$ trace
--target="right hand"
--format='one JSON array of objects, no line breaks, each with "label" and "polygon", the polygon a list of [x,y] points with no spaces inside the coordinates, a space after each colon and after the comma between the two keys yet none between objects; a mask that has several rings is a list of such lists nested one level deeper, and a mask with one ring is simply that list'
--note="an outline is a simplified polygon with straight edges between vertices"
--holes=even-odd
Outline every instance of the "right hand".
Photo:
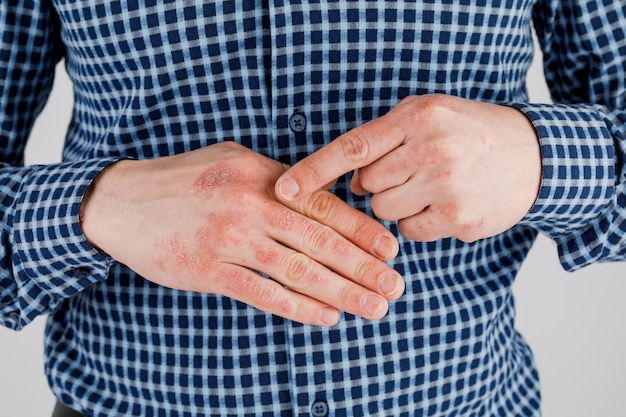
[{"label": "right hand", "polygon": [[[372,320],[386,315],[389,300],[397,299],[404,290],[404,283],[399,274],[383,262],[397,256],[398,244],[394,236],[376,221],[346,204],[328,191],[318,190],[308,198],[284,205],[274,197],[274,182],[288,167],[229,141],[183,154],[151,160],[116,162],[97,177],[83,203],[80,221],[87,239],[94,245],[154,283],[172,288],[225,295],[268,312],[299,322],[318,325],[334,325],[339,319],[339,309]],[[254,271],[265,273],[273,279],[268,279]]]}]

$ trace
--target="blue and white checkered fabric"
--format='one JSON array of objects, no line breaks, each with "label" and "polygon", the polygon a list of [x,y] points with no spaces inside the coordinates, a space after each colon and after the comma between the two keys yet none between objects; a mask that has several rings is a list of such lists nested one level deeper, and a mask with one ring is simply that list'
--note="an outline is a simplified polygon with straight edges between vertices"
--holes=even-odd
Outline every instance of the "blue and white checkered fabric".
[{"label": "blue and white checkered fabric", "polygon": [[[0,4],[0,218],[0,323],[18,329],[42,313],[51,312],[46,339],[47,373],[56,396],[72,407],[93,416],[301,416],[329,414],[335,416],[530,416],[540,414],[539,382],[530,350],[514,328],[514,304],[510,286],[538,231],[557,241],[563,266],[569,269],[626,257],[626,111],[626,4],[621,0],[395,0],[248,0],[209,2],[185,0],[3,0]],[[93,249],[84,239],[77,220],[81,198],[93,178],[108,164],[120,158],[152,158],[191,150],[230,139],[283,162],[294,163],[352,127],[384,114],[406,95],[434,92],[515,106],[530,117],[539,134],[543,159],[543,179],[539,199],[521,224],[498,236],[468,244],[450,238],[426,244],[404,240],[394,266],[407,280],[406,293],[383,320],[372,322],[345,315],[337,326],[327,329],[297,324],[260,312],[225,297],[170,290],[152,284]],[[62,164],[22,167],[24,147],[33,122],[50,92],[56,62],[64,58],[75,89],[75,108]],[[528,104],[524,78],[532,56],[531,26],[534,22],[545,54],[547,78],[557,105]],[[369,212],[368,200],[351,195],[341,180],[336,192],[350,204]],[[306,118],[306,126],[291,131],[289,121],[295,112]]]}]

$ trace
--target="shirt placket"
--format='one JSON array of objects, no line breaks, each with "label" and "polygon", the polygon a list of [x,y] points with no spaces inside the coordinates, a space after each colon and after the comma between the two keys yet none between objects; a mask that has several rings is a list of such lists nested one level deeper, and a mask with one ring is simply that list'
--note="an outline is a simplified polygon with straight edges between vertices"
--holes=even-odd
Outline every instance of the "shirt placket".
[{"label": "shirt placket", "polygon": [[[288,164],[293,164],[299,159],[315,150],[311,139],[315,124],[310,117],[309,96],[306,91],[311,83],[306,77],[305,60],[312,48],[310,36],[306,32],[309,17],[302,5],[293,2],[280,0],[269,0],[269,7],[271,42],[271,57],[268,75],[271,80],[271,88],[273,133],[271,139],[274,143],[270,150],[272,157]],[[284,321],[293,415],[322,417],[328,415],[330,411],[325,390],[319,383],[325,380],[325,367],[321,358],[322,352],[316,352],[320,347],[325,331],[291,322]]]}]

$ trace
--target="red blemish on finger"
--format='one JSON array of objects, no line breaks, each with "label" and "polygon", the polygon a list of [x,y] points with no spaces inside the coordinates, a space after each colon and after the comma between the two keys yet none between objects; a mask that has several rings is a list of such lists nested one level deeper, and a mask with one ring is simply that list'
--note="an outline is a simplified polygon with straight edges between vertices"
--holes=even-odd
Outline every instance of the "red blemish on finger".
[{"label": "red blemish on finger", "polygon": [[309,279],[310,281],[310,282],[318,284],[322,282],[322,278],[320,275],[315,273],[316,274],[312,274]]},{"label": "red blemish on finger", "polygon": [[278,259],[279,255],[277,251],[269,249],[257,249],[255,253],[255,258],[261,263],[265,265],[270,265],[270,266],[278,264]]},{"label": "red blemish on finger", "polygon": [[333,251],[337,254],[344,256],[348,255],[349,251],[349,249],[348,245],[344,242],[340,240],[333,245]]},{"label": "red blemish on finger", "polygon": [[294,225],[298,224],[298,217],[296,213],[286,208],[275,208],[266,211],[264,216],[267,223],[274,227],[279,228],[284,230],[288,230],[293,229]]},{"label": "red blemish on finger", "polygon": [[215,189],[230,182],[237,180],[241,180],[241,174],[225,163],[221,163],[204,171],[196,180],[194,183],[194,189],[196,194],[205,199],[211,198]]},{"label": "red blemish on finger", "polygon": [[291,302],[287,299],[282,299],[278,304],[278,305],[280,309],[283,313],[287,313],[291,312],[292,308]]},{"label": "red blemish on finger", "polygon": [[233,271],[225,276],[225,283],[224,285],[226,289],[232,292],[232,294],[236,294],[240,296],[245,295],[254,295],[257,291],[257,286],[255,277],[238,271]]}]

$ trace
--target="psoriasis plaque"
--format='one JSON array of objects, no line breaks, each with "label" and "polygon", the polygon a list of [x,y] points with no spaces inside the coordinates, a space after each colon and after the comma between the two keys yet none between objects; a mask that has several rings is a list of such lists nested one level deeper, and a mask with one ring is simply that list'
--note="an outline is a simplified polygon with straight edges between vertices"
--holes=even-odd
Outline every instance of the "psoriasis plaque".
[{"label": "psoriasis plaque", "polygon": [[198,177],[194,184],[194,190],[196,194],[205,199],[211,198],[216,187],[221,186],[236,180],[241,180],[241,175],[235,170],[225,164],[219,164],[206,170]]}]

